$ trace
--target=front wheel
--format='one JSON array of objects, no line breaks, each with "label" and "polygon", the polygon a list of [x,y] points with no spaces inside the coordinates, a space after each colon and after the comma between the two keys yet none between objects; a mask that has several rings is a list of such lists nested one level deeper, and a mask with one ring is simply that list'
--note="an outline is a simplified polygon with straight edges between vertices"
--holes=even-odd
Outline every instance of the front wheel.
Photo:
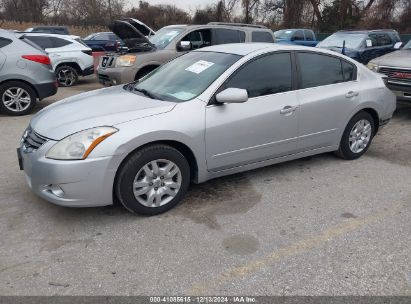
[{"label": "front wheel", "polygon": [[116,180],[115,189],[117,197],[124,207],[131,212],[143,215],[156,215],[169,210],[177,205],[186,192],[188,188],[190,180],[190,168],[186,159],[178,150],[166,145],[152,145],[144,148],[133,153],[121,166]]},{"label": "front wheel", "polygon": [[348,160],[353,160],[358,158],[362,156],[368,149],[370,145],[375,134],[375,123],[373,117],[368,113],[363,111],[356,114],[349,122],[344,132],[340,145],[339,150],[335,153],[341,157]]}]

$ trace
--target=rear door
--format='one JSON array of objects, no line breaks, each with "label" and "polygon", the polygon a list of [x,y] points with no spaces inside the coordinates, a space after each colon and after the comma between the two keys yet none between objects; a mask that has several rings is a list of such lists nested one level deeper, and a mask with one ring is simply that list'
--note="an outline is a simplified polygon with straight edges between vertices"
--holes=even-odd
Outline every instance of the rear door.
[{"label": "rear door", "polygon": [[394,50],[393,49],[394,43],[389,35],[385,33],[370,33],[368,39],[366,39],[366,44],[365,49],[361,57],[364,64],[367,64],[370,60],[384,55]]},{"label": "rear door", "polygon": [[339,139],[337,138],[342,128],[345,128],[346,119],[356,106],[356,102],[360,94],[360,87],[357,81],[357,72],[354,64],[331,55],[308,52],[297,52],[297,59],[299,74],[299,85],[298,96],[300,105],[299,152],[330,146],[337,144]]}]

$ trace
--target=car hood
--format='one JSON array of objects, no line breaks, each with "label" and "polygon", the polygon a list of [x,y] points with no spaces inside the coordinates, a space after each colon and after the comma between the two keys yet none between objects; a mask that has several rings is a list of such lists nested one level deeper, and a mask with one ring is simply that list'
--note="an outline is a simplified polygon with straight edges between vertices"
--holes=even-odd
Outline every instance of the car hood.
[{"label": "car hood", "polygon": [[389,66],[403,68],[411,68],[411,49],[409,50],[401,50],[390,53],[387,54],[372,60],[371,63],[372,63],[383,66]]},{"label": "car hood", "polygon": [[99,126],[113,126],[124,122],[171,111],[175,107],[176,103],[165,101],[156,100],[127,91],[120,86],[102,89],[80,94],[57,102],[45,108],[36,114],[32,119],[30,124],[33,130],[39,134],[50,139],[59,140],[63,138],[79,131]]},{"label": "car hood", "polygon": [[122,39],[125,44],[129,49],[133,49],[142,45],[148,45],[154,48],[150,41],[148,40],[146,36],[150,36],[156,33],[153,30],[139,20],[131,18],[127,18],[125,19],[117,20],[112,23],[108,28],[121,39]]}]

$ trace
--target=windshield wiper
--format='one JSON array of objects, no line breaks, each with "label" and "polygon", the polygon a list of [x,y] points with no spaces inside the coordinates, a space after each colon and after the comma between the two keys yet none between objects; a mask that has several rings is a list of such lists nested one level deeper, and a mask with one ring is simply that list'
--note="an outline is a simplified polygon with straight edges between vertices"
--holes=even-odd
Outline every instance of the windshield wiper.
[{"label": "windshield wiper", "polygon": [[150,92],[145,89],[141,89],[134,87],[134,90],[139,92],[152,99],[163,100],[160,98],[154,94]]}]

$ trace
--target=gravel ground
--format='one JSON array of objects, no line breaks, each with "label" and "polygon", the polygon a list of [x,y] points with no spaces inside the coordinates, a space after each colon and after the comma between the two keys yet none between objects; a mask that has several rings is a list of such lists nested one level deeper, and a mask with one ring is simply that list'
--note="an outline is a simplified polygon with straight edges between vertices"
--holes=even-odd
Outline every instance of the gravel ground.
[{"label": "gravel ground", "polygon": [[[148,218],[131,215],[119,206],[99,208],[72,209],[55,206],[33,195],[26,186],[23,173],[19,171],[15,153],[21,135],[31,117],[0,117],[0,291],[2,295],[239,295],[411,295],[411,104],[400,104],[393,120],[379,133],[368,153],[357,161],[343,161],[330,154],[320,155],[214,180],[201,185],[193,185],[184,201],[172,211],[160,216]],[[100,87],[90,76],[74,88],[61,88],[58,94],[40,103],[35,111],[61,98]]]}]

